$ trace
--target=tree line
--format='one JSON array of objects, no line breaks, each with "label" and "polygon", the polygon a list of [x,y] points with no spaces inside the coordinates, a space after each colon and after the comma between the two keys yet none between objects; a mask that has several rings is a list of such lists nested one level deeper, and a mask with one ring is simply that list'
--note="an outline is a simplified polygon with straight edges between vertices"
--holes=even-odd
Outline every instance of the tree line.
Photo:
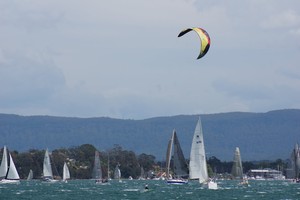
[{"label": "tree line", "polygon": [[[138,155],[135,152],[123,149],[120,145],[114,145],[114,147],[108,150],[100,151],[100,155],[103,177],[112,177],[115,166],[119,165],[123,178],[133,177],[134,178],[138,178],[141,174],[141,169],[148,173],[148,178],[160,172],[165,171],[165,161],[156,161],[155,156],[143,153]],[[82,144],[84,145],[68,148],[62,148],[53,150],[50,156],[51,157],[52,169],[54,175],[58,178],[62,176],[63,165],[65,161],[69,168],[72,179],[89,179],[92,177],[92,173],[96,148],[90,144]],[[22,179],[27,178],[30,169],[33,170],[34,178],[38,179],[42,177],[43,169],[43,163],[45,150],[30,149],[29,151],[20,153],[17,151],[10,151],[13,158],[19,174]],[[207,159],[208,170],[211,177],[214,173],[222,174],[230,174],[233,162],[222,161],[213,156]],[[279,159],[275,161],[243,162],[244,172],[245,172],[251,169],[266,168],[278,169],[278,166],[285,168],[288,162]]]}]

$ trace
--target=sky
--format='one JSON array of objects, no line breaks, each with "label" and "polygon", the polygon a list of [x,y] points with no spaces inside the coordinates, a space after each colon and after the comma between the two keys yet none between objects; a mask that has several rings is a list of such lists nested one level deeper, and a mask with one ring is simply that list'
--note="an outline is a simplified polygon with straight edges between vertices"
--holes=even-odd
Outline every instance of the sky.
[{"label": "sky", "polygon": [[[143,119],[160,116],[170,116],[184,114],[204,114],[239,111],[246,112],[264,112],[280,109],[295,108],[300,109],[300,0],[279,0],[233,0],[229,1],[219,0],[128,0],[124,1],[116,0],[0,0],[0,113],[27,115],[46,115],[76,117],[109,117],[127,119]],[[199,39],[193,31],[179,38],[177,36],[180,31],[192,27],[201,27],[209,33],[211,40],[211,45],[207,54],[197,61],[200,47]]]}]

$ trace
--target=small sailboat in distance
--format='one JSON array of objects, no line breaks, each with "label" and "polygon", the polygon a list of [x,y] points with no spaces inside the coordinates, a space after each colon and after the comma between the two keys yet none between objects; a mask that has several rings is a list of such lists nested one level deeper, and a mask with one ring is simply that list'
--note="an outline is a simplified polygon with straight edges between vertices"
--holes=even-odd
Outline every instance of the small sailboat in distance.
[{"label": "small sailboat in distance", "polygon": [[53,174],[51,165],[49,152],[48,149],[46,149],[43,163],[43,181],[49,182],[54,183],[52,182],[57,182],[57,180],[53,179]]},{"label": "small sailboat in distance", "polygon": [[100,159],[100,155],[99,151],[96,150],[95,153],[94,163],[93,172],[92,178],[94,179],[96,184],[101,184],[107,182],[107,180],[105,179],[103,179],[102,175],[102,171]]},{"label": "small sailboat in distance", "polygon": [[114,173],[114,179],[116,179],[120,182],[122,182],[121,179],[121,172],[119,168],[120,165],[119,162],[115,168]]},{"label": "small sailboat in distance", "polygon": [[235,179],[239,179],[242,181],[238,184],[241,185],[248,186],[248,179],[245,177],[244,177],[242,164],[240,151],[239,148],[240,147],[236,147],[234,156],[232,169],[231,174],[234,180]]},{"label": "small sailboat in distance", "polygon": [[69,169],[66,163],[67,162],[64,162],[63,171],[63,180],[62,181],[66,183],[67,183],[67,180],[70,179],[70,174]]},{"label": "small sailboat in distance", "polygon": [[30,169],[27,179],[27,181],[34,179],[33,178],[33,171]]}]

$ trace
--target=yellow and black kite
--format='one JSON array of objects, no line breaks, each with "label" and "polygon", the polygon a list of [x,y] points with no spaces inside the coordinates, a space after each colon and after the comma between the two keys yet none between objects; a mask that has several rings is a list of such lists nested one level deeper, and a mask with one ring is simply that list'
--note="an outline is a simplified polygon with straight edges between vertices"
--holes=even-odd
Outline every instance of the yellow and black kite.
[{"label": "yellow and black kite", "polygon": [[178,37],[180,37],[193,30],[194,31],[197,33],[200,39],[201,44],[200,53],[198,57],[196,58],[198,59],[202,58],[208,51],[210,47],[210,38],[208,34],[204,29],[200,28],[189,28],[184,30],[179,33]]}]

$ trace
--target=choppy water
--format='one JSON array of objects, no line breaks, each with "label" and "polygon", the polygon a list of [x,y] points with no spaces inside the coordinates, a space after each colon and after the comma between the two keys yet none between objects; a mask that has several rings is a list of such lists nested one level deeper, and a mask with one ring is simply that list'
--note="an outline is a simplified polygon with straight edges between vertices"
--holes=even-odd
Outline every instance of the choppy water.
[{"label": "choppy water", "polygon": [[[262,199],[293,200],[300,199],[300,184],[292,183],[285,181],[250,181],[250,187],[246,187],[238,186],[238,182],[234,181],[218,181],[220,189],[216,190],[209,190],[201,188],[198,182],[192,181],[185,185],[169,185],[162,181],[147,180],[143,181],[139,180],[124,180],[120,183],[116,181],[112,181],[105,185],[97,185],[91,180],[72,180],[67,183],[46,183],[39,181],[21,181],[21,183],[16,185],[0,185],[0,199],[24,199],[37,200],[58,199],[63,200],[70,199],[75,200],[102,199],[100,200],[121,199],[141,199],[146,200],[163,199],[167,200],[180,199],[211,199],[216,200],[233,199],[244,199],[248,200],[257,199]],[[147,183],[149,187],[149,190],[145,192],[144,187]]]}]

